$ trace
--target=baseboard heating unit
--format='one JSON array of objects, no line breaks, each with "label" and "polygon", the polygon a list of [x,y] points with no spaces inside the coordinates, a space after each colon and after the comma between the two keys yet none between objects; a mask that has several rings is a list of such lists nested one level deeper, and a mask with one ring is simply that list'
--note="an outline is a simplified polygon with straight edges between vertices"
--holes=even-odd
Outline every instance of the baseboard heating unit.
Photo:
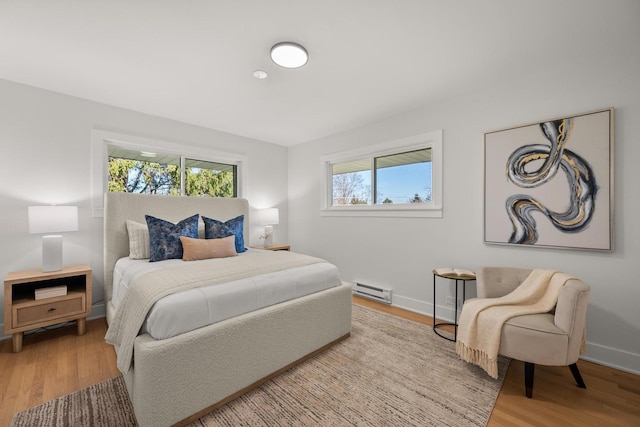
[{"label": "baseboard heating unit", "polygon": [[377,301],[388,304],[392,304],[392,289],[384,288],[378,286],[374,286],[361,283],[355,282],[353,286],[353,294],[359,296]]}]

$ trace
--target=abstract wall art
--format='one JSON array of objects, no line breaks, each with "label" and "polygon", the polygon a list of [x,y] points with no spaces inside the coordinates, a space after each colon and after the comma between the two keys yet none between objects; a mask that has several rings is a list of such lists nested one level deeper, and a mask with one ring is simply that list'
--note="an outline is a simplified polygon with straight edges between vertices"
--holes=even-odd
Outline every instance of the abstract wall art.
[{"label": "abstract wall art", "polygon": [[484,242],[488,244],[501,244],[534,247],[613,251],[613,108],[602,110],[484,133]]}]

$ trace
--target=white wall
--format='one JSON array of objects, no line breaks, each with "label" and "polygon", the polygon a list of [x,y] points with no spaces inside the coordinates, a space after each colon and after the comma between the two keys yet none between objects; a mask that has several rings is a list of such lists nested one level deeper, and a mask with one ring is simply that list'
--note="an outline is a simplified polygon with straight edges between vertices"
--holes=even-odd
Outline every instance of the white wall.
[{"label": "white wall", "polygon": [[[444,101],[434,102],[432,106],[358,129],[291,148],[289,155],[289,242],[297,250],[325,258],[337,264],[344,279],[393,287],[394,304],[431,315],[433,311],[432,269],[441,266],[458,266],[473,269],[483,265],[495,265],[550,268],[562,270],[580,277],[592,286],[588,318],[588,350],[585,358],[640,374],[640,277],[637,270],[640,257],[640,228],[636,221],[640,208],[639,185],[640,133],[640,26],[635,26],[628,38],[602,41],[601,55],[597,57],[580,56],[580,46],[565,46],[566,57],[553,48],[539,56],[549,64],[543,73],[515,77],[496,86],[479,88],[476,92]],[[483,138],[486,131],[590,111],[609,107],[615,107],[615,252],[609,253],[483,245]],[[353,218],[320,216],[320,157],[326,154],[439,129],[444,129],[444,214],[442,219],[408,218]],[[454,313],[445,304],[445,295],[453,295],[453,287],[444,285],[437,294],[438,316],[451,317]]]},{"label": "white wall", "polygon": [[[93,268],[93,316],[103,315],[103,273],[102,262],[103,225],[102,218],[93,218],[91,212],[91,130],[95,128],[118,133],[198,147],[241,154],[248,158],[247,197],[254,208],[280,207],[281,223],[287,221],[287,148],[280,146],[104,105],[6,81],[0,79],[0,234],[0,277],[4,278],[11,271],[37,269],[41,268],[41,235],[28,235],[27,206],[41,204],[70,204],[79,206],[79,231],[64,234],[64,265],[87,263]],[[251,226],[251,244],[261,244],[259,237],[263,229],[258,226]],[[287,229],[276,225],[276,241],[287,242]]]}]

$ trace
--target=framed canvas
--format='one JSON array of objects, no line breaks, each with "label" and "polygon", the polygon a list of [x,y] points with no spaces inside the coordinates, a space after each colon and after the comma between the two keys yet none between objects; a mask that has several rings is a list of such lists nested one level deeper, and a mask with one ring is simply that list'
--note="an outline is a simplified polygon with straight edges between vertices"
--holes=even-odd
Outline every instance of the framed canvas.
[{"label": "framed canvas", "polygon": [[613,251],[613,108],[602,110],[484,133],[484,242],[488,244],[501,244],[534,247]]}]

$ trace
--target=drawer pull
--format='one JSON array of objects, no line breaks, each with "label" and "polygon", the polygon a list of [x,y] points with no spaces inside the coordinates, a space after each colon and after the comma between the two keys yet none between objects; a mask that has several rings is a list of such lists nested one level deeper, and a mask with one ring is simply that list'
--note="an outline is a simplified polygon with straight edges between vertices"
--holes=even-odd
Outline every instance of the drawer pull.
[{"label": "drawer pull", "polygon": [[52,312],[56,310],[56,308],[50,308],[49,307],[48,312]]}]

